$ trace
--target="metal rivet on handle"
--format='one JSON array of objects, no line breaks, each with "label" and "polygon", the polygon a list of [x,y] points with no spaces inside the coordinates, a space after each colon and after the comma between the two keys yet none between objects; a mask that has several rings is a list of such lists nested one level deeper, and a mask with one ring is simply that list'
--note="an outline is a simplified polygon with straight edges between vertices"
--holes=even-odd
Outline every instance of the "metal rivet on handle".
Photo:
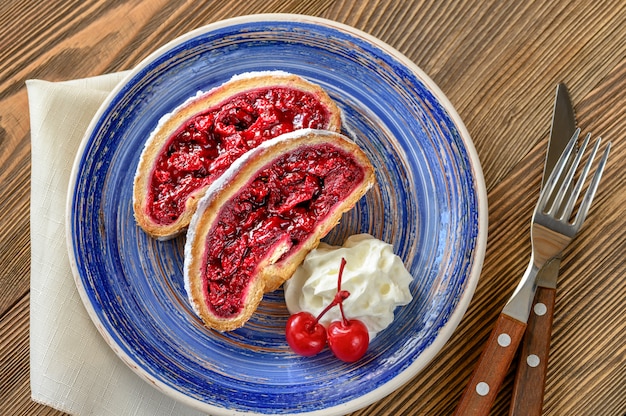
[{"label": "metal rivet on handle", "polygon": [[502,347],[507,347],[510,345],[511,341],[511,339],[509,335],[505,333],[498,335],[498,344]]},{"label": "metal rivet on handle", "polygon": [[476,386],[476,392],[481,396],[486,396],[489,392],[490,388],[488,384],[484,382],[479,382]]},{"label": "metal rivet on handle", "polygon": [[537,355],[533,354],[529,354],[526,360],[526,361],[529,366],[535,368],[533,367],[537,367],[540,363],[540,359]]},{"label": "metal rivet on handle", "polygon": [[545,304],[541,303],[536,303],[533,309],[536,315],[538,316],[542,316],[547,312],[547,308]]}]

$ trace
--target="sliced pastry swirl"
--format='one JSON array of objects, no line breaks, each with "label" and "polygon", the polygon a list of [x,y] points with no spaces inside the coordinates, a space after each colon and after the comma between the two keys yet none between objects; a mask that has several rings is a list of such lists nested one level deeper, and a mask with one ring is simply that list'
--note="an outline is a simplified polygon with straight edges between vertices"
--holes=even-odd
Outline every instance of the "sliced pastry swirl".
[{"label": "sliced pastry swirl", "polygon": [[213,183],[200,201],[187,231],[184,272],[186,289],[191,303],[206,326],[222,331],[232,330],[242,326],[256,310],[264,293],[277,289],[283,282],[291,277],[308,252],[317,246],[319,242],[338,222],[343,213],[351,209],[375,182],[373,167],[364,152],[352,141],[338,133],[324,130],[304,129],[282,135],[264,143],[242,156],[217,180]]},{"label": "sliced pastry swirl", "polygon": [[338,108],[322,88],[298,76],[280,71],[242,73],[222,85],[205,93],[199,93],[162,118],[146,142],[135,174],[133,194],[134,215],[139,226],[152,236],[161,239],[171,238],[185,230],[194,212],[198,201],[212,183],[222,175],[237,158],[264,142],[285,133],[304,128],[323,129],[340,132],[341,117]]}]

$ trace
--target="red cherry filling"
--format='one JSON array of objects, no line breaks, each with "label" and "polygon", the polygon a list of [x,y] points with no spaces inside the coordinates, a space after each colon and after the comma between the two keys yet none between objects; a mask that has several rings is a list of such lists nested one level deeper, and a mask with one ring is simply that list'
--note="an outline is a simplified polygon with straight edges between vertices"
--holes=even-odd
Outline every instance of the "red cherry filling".
[{"label": "red cherry filling", "polygon": [[270,88],[257,89],[241,93],[230,100],[193,117],[186,121],[182,127],[171,136],[167,145],[157,159],[152,175],[148,196],[150,217],[158,224],[170,224],[177,220],[184,210],[186,201],[190,194],[202,187],[209,185],[227,169],[239,156],[263,142],[284,133],[303,128],[323,129],[328,125],[330,114],[314,94],[284,87]]},{"label": "red cherry filling", "polygon": [[277,159],[264,168],[221,208],[215,223],[207,235],[206,244],[204,283],[209,306],[218,317],[229,317],[238,313],[243,306],[243,300],[250,278],[254,275],[259,263],[272,255],[279,246],[282,254],[275,262],[279,263],[311,235],[317,225],[324,220],[338,203],[343,200],[365,179],[362,169],[350,155],[330,145],[316,145],[301,148]]}]

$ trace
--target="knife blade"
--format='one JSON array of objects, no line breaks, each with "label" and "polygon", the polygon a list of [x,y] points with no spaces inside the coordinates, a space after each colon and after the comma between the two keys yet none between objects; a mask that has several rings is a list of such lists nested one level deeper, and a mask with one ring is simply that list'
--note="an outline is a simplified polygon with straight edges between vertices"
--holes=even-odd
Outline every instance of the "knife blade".
[{"label": "knife blade", "polygon": [[[509,414],[513,416],[537,416],[541,415],[545,385],[553,318],[558,274],[561,260],[560,255],[544,266],[537,275],[537,287],[521,348],[514,382],[513,393]],[[567,88],[565,84],[561,83],[557,86],[550,135],[542,181],[542,185],[550,174],[556,162],[576,128],[575,114]]]}]

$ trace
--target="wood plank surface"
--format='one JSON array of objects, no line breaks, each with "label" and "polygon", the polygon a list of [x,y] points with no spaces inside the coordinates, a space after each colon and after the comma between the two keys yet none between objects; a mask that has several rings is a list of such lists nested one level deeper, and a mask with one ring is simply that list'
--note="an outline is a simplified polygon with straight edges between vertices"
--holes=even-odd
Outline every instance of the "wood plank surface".
[{"label": "wood plank surface", "polygon": [[[626,203],[626,2],[610,0],[467,1],[301,0],[280,1],[76,0],[7,0],[0,2],[0,227],[0,390],[0,415],[60,415],[64,413],[30,401],[28,325],[30,254],[29,223],[30,183],[30,133],[25,80],[35,78],[57,81],[91,76],[132,68],[157,47],[197,27],[226,18],[253,13],[281,12],[309,14],[334,20],[359,28],[398,49],[425,71],[446,94],[466,124],[476,146],[484,171],[489,203],[489,235],[485,263],[475,295],[459,328],[435,359],[422,372],[395,393],[353,414],[358,415],[452,415],[499,313],[525,269],[530,251],[529,223],[538,194],[556,84],[563,80],[570,90],[580,126],[614,143],[609,163],[585,227],[565,253],[558,285],[543,414],[626,416],[626,217],[623,210]],[[513,382],[511,368],[492,410],[492,415],[507,415]]]}]

